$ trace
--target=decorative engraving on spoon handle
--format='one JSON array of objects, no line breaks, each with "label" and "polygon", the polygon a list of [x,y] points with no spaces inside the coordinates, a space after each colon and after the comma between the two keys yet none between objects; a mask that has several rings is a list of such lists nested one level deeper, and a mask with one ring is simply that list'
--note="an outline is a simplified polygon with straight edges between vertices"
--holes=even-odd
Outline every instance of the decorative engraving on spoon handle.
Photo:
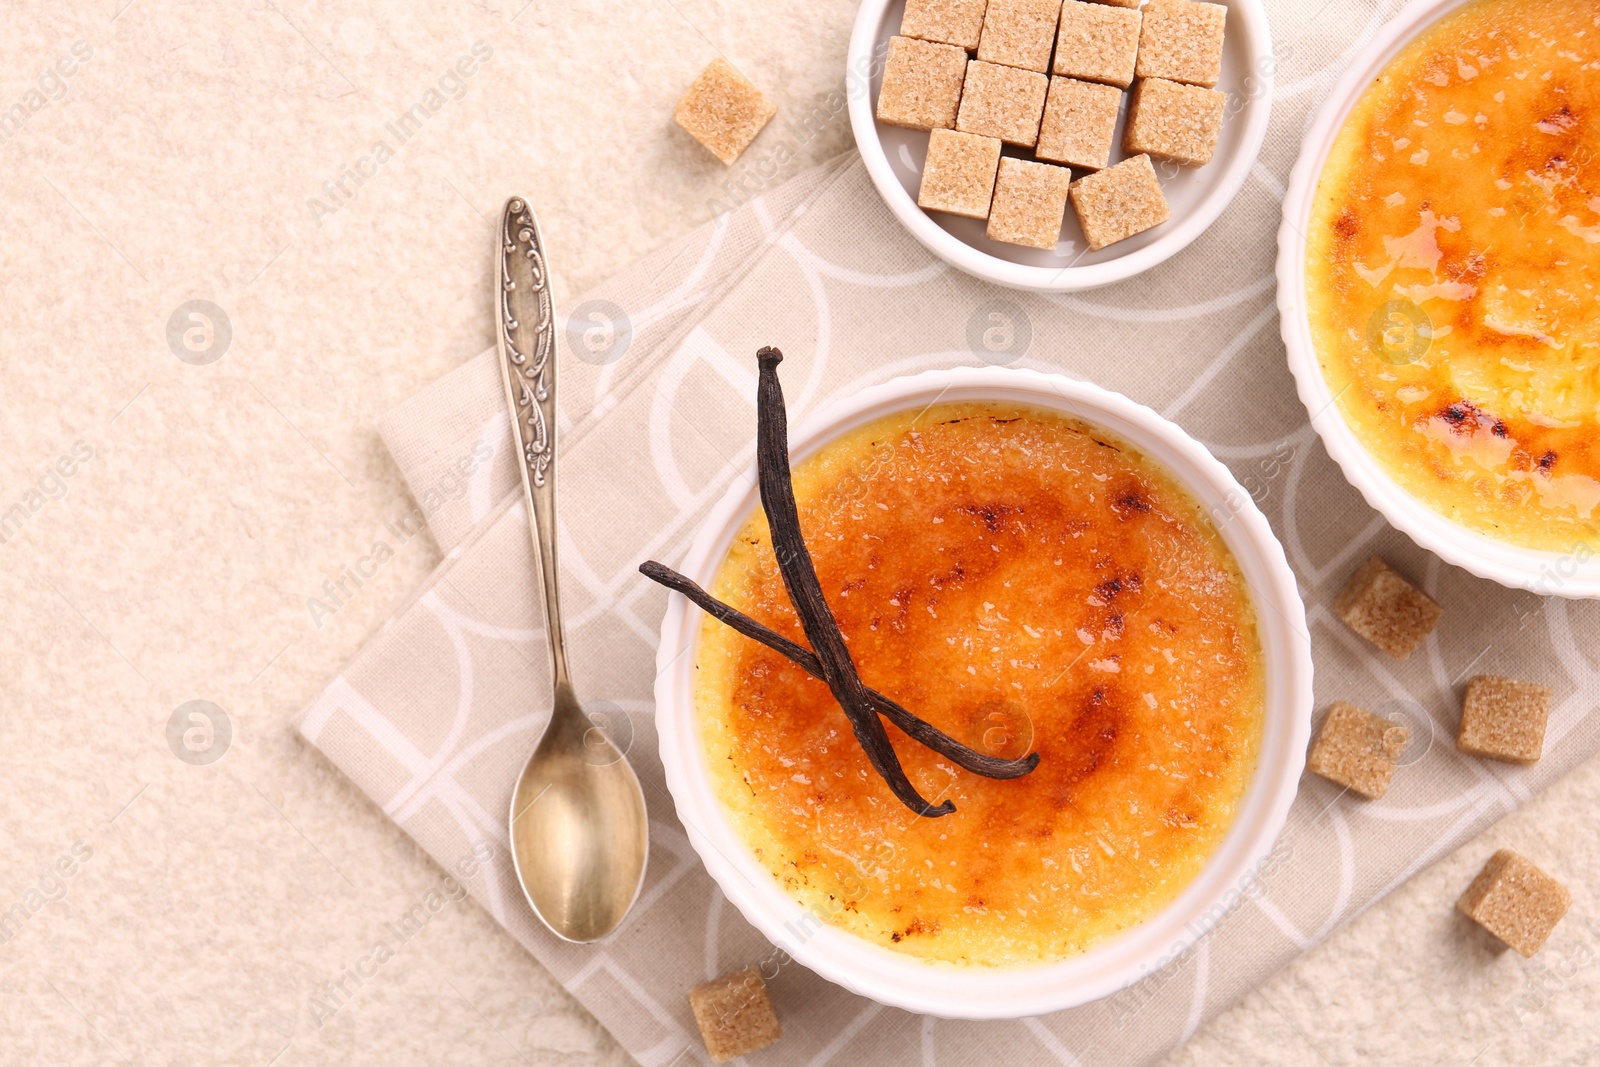
[{"label": "decorative engraving on spoon handle", "polygon": [[520,459],[520,469],[543,594],[552,679],[558,685],[570,686],[558,600],[555,511],[556,399],[556,336],[550,276],[537,220],[526,198],[514,197],[506,202],[497,243],[497,335],[506,400]]},{"label": "decorative engraving on spoon handle", "polygon": [[[554,455],[555,379],[553,307],[546,261],[536,219],[525,199],[513,198],[507,203],[503,218],[498,266],[499,290],[499,334],[504,368],[513,375],[517,407],[512,412],[525,465],[535,487],[544,486]],[[519,335],[527,336],[520,317],[536,309],[531,352],[522,350],[516,341]],[[524,259],[531,282],[519,283],[516,257]],[[516,292],[520,283],[532,291]]]}]

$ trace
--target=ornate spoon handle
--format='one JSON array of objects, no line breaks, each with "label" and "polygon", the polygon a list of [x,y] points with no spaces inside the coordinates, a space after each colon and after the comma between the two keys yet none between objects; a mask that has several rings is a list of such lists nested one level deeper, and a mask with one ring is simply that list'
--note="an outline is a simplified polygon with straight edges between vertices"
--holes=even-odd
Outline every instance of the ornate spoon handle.
[{"label": "ornate spoon handle", "polygon": [[510,418],[522,461],[519,465],[529,514],[537,568],[541,576],[552,681],[559,687],[570,687],[563,629],[559,606],[555,516],[556,366],[556,333],[548,267],[536,217],[526,199],[513,196],[505,205],[496,260],[499,302],[497,330],[503,382]]}]

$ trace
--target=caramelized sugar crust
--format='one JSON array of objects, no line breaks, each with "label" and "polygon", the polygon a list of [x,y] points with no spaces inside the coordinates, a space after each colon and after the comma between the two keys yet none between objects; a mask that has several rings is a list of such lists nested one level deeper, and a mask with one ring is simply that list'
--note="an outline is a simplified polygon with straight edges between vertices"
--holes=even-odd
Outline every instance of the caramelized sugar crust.
[{"label": "caramelized sugar crust", "polygon": [[1318,187],[1308,239],[1307,280],[1312,332],[1324,374],[1349,425],[1394,479],[1437,511],[1483,534],[1528,547],[1571,553],[1600,533],[1600,159],[1600,0],[1478,0],[1424,32],[1393,61],[1359,101],[1336,140]]},{"label": "caramelized sugar crust", "polygon": [[[697,658],[697,704],[705,750],[719,796],[743,839],[788,891],[823,920],[926,959],[997,966],[1060,959],[1150,915],[1191,880],[1227,831],[1256,762],[1262,721],[1262,656],[1251,602],[1234,560],[1188,494],[1132,448],[1057,414],[1012,405],[959,403],[891,416],[835,441],[794,471],[803,528],[826,593],[865,681],[978,750],[1012,758],[1037,749],[1041,764],[1026,778],[1003,782],[972,775],[887,727],[911,780],[931,802],[952,798],[958,811],[941,819],[920,819],[900,804],[872,771],[826,686],[775,654],[712,621],[704,621]],[[712,591],[784,634],[805,641],[776,569],[765,518],[758,510],[739,534]]]}]

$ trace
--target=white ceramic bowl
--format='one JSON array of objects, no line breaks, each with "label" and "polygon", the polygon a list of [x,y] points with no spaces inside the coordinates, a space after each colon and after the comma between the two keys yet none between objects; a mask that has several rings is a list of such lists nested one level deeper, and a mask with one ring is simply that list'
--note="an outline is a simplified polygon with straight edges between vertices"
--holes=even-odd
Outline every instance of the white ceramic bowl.
[{"label": "white ceramic bowl", "polygon": [[[790,898],[738,838],[710,783],[693,704],[693,667],[702,614],[680,595],[670,594],[662,626],[655,691],[660,753],[679,817],[711,876],[749,922],[803,965],[841,986],[886,1005],[948,1018],[996,1019],[1037,1015],[1089,1002],[1133,983],[1194,942],[1239,897],[1274,845],[1299,785],[1312,711],[1312,664],[1304,611],[1293,575],[1267,522],[1228,470],[1180,428],[1131,400],[1088,383],[1023,370],[960,368],[901,378],[858,392],[791,430],[791,451],[798,462],[844,432],[890,413],[935,402],[987,399],[1031,404],[1075,416],[1130,442],[1172,472],[1210,512],[1242,569],[1256,604],[1267,667],[1267,711],[1259,763],[1232,830],[1192,884],[1157,916],[1080,956],[1045,966],[1002,970],[931,965],[819,923]],[[681,569],[701,585],[710,587],[737,531],[759,503],[753,466],[708,515]]]},{"label": "white ceramic bowl", "polygon": [[[882,78],[882,57],[890,37],[897,35],[905,0],[864,0],[859,9],[848,49],[847,79],[850,117],[856,142],[871,178],[890,209],[916,239],[945,261],[970,274],[1007,287],[1045,292],[1062,292],[1095,288],[1129,278],[1170,258],[1204,232],[1234,199],[1259,154],[1268,125],[1275,62],[1267,16],[1261,0],[1219,0],[1228,8],[1223,64],[1217,89],[1228,93],[1229,101],[1217,151],[1210,164],[1195,168],[1157,164],[1157,172],[1173,213],[1169,222],[1097,252],[1087,252],[1075,215],[1069,203],[1060,244],[1051,252],[988,240],[983,221],[925,212],[915,203],[929,134],[877,123],[875,109]],[[1124,114],[1118,121],[1113,162],[1120,157]],[[1074,179],[1087,172],[1075,168]]]},{"label": "white ceramic bowl", "polygon": [[1524,548],[1488,538],[1455,523],[1411,495],[1390,477],[1345,421],[1322,374],[1310,332],[1305,283],[1306,238],[1315,192],[1325,161],[1348,114],[1382,69],[1421,31],[1470,0],[1415,0],[1382,29],[1333,87],[1307,133],[1285,194],[1276,272],[1281,329],[1298,392],[1327,451],[1350,482],[1391,525],[1440,558],[1487,580],[1545,595],[1600,597],[1600,555],[1575,551],[1565,554]]}]

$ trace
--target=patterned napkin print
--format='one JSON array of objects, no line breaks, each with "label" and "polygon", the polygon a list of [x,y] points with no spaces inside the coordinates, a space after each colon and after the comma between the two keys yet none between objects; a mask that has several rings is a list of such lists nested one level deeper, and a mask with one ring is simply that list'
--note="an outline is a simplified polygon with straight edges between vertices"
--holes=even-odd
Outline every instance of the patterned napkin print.
[{"label": "patterned napkin print", "polygon": [[[1327,460],[1296,397],[1276,332],[1272,274],[1281,187],[1307,114],[1352,39],[1372,33],[1387,9],[1342,4],[1277,35],[1300,50],[1294,72],[1281,71],[1274,127],[1262,162],[1232,208],[1194,247],[1134,282],[1093,294],[1040,296],[1001,291],[943,267],[898,227],[852,156],[761,196],[564,308],[561,555],[576,685],[639,770],[651,812],[652,850],[644,895],[622,929],[601,946],[571,947],[548,934],[529,913],[509,867],[504,822],[514,779],[547,718],[545,654],[526,529],[492,352],[466,363],[387,417],[381,428],[447,558],[413,598],[304,712],[300,730],[447,869],[475,848],[496,858],[465,882],[475,898],[569,988],[645,1067],[706,1062],[685,997],[691,984],[750,963],[764,968],[786,1033],[771,1062],[910,1064],[992,1062],[1101,1065],[1150,1062],[1186,1039],[1198,1026],[1420,869],[1450,851],[1593,753],[1600,742],[1600,664],[1576,637],[1600,625],[1600,606],[1515,593],[1443,565],[1388,528]],[[1388,796],[1368,803],[1308,775],[1277,848],[1219,912],[1140,983],[1097,1004],[1036,1019],[989,1023],[934,1020],[879,1006],[815,977],[746,924],[700,867],[663,784],[652,721],[655,643],[665,595],[635,573],[642,559],[680,560],[708,508],[754,460],[754,350],[770,342],[785,348],[785,387],[795,419],[866,385],[933,367],[1000,363],[1097,380],[1177,420],[1228,464],[1274,525],[1301,584],[1316,658],[1318,713],[1337,698],[1410,723],[1413,738]],[[1544,760],[1527,770],[1458,756],[1452,737],[1466,677],[1499,672],[1548,683],[1556,690]],[[1444,605],[1445,621],[1411,660],[1398,664],[1356,638],[1329,610],[1341,583],[1368,554],[1381,554]]]}]

